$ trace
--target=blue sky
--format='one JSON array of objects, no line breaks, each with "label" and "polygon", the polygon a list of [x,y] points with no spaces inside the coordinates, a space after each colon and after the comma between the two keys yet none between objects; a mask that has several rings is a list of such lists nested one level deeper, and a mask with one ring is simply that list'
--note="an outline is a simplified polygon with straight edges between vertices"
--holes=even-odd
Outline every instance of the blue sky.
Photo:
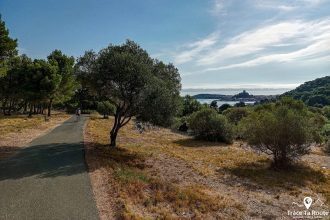
[{"label": "blue sky", "polygon": [[292,88],[305,81],[330,74],[330,0],[182,0],[78,0],[0,0],[0,11],[13,37],[18,38],[20,53],[25,53],[34,58],[45,58],[53,49],[60,49],[67,54],[77,57],[87,50],[92,49],[97,51],[111,43],[122,43],[128,38],[135,41],[148,51],[151,56],[165,61],[174,63],[179,69],[182,78],[183,88]]}]

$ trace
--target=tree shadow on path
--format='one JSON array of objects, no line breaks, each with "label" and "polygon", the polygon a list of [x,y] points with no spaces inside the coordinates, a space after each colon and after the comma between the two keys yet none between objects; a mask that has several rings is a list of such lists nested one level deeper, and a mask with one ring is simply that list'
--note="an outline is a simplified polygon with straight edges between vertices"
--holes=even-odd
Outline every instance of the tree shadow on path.
[{"label": "tree shadow on path", "polygon": [[[44,178],[62,176],[69,176],[81,173],[86,171],[86,166],[84,158],[84,152],[83,143],[52,143],[54,144],[38,145],[29,147],[18,150],[16,154],[11,157],[0,160],[0,181],[8,179],[18,179],[32,176],[36,176],[39,178]],[[1,149],[6,147],[0,147]]]}]

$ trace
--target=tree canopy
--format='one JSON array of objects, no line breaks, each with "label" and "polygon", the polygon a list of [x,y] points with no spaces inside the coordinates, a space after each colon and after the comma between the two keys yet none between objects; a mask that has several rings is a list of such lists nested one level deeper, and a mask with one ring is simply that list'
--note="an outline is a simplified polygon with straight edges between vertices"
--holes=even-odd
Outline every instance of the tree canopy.
[{"label": "tree canopy", "polygon": [[320,129],[322,123],[316,123],[314,115],[309,112],[302,101],[297,101],[286,97],[274,103],[266,105],[264,108],[258,108],[253,112],[249,114],[246,118],[242,120],[244,137],[247,142],[253,147],[268,154],[272,155],[274,160],[273,167],[277,169],[286,169],[291,165],[293,161],[297,159],[301,156],[308,153],[310,145],[319,138],[315,135],[315,130]]},{"label": "tree canopy", "polygon": [[311,106],[320,107],[328,105],[330,105],[330,76],[326,76],[326,77],[319,78],[311,81],[306,82],[295,89],[283,94],[282,96],[290,96],[296,99],[299,99],[303,101],[308,105]]},{"label": "tree canopy", "polygon": [[127,40],[125,44],[121,45],[111,45],[103,49],[98,53],[86,52],[84,56],[79,59],[77,68],[78,74],[83,78],[88,78],[89,87],[99,100],[109,101],[116,109],[114,114],[115,120],[114,124],[110,132],[111,146],[116,146],[116,139],[119,129],[127,124],[133,116],[148,121],[158,124],[166,125],[177,112],[178,106],[179,93],[181,86],[180,81],[180,77],[176,68],[171,64],[167,65],[159,61],[151,59],[147,52],[133,41]]}]

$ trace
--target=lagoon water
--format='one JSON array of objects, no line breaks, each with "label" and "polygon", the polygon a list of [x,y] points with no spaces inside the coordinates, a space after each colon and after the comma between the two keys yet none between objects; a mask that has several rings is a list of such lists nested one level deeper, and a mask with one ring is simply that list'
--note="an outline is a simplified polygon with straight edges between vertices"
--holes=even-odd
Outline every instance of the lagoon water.
[{"label": "lagoon water", "polygon": [[[245,90],[249,93],[253,95],[279,95],[292,89],[292,88],[271,89],[251,88],[245,88],[237,89],[227,88],[229,89],[223,88],[225,89],[182,89],[181,94],[182,96],[189,95],[194,96],[192,95],[203,94],[213,94],[230,95],[234,95],[239,93]],[[217,105],[220,106],[223,104],[227,104],[234,105],[239,102],[237,101],[217,101]],[[209,104],[215,99],[197,99],[200,103],[205,104],[203,103]],[[246,105],[250,104],[250,105],[255,103],[253,102],[245,102]]]},{"label": "lagoon water", "polygon": [[[217,101],[217,104],[219,107],[224,104],[228,104],[232,106],[233,106],[237,103],[239,102],[237,101]],[[203,104],[206,103],[206,104],[210,104],[214,99],[198,99],[196,100]],[[252,105],[255,103],[253,102],[245,102],[246,105]]]},{"label": "lagoon water", "polygon": [[182,89],[181,91],[181,95],[183,96],[188,95],[207,94],[213,94],[230,95],[234,95],[239,93],[245,90],[249,93],[253,95],[278,95],[283,94],[283,93],[293,89],[294,88],[285,88],[277,89],[271,88],[273,89],[249,88],[240,88],[236,89],[230,88],[224,88],[222,89]]}]

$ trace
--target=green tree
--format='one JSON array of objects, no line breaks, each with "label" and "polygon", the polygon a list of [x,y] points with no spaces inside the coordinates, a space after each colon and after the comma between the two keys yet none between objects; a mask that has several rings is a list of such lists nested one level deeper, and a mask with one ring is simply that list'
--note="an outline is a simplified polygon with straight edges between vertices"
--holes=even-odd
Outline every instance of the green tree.
[{"label": "green tree", "polygon": [[182,116],[187,116],[202,109],[203,108],[202,104],[197,101],[197,100],[192,97],[188,95],[187,95],[183,98],[182,103]]},{"label": "green tree", "polygon": [[214,100],[210,103],[210,107],[213,108],[217,109],[218,107],[217,102],[218,101]]},{"label": "green tree", "polygon": [[247,108],[245,107],[235,107],[233,108],[229,108],[224,111],[223,110],[223,115],[225,115],[231,124],[237,125],[243,118],[248,116],[249,112]]},{"label": "green tree", "polygon": [[[134,42],[129,40],[127,40],[125,44],[116,46],[117,45],[111,45],[99,52],[92,63],[89,80],[91,87],[100,100],[106,100],[115,105],[116,109],[114,115],[114,123],[110,133],[110,137],[111,141],[110,146],[116,146],[116,140],[118,131],[130,121],[133,116],[139,116],[142,110],[141,106],[145,103],[148,96],[149,89],[153,88],[153,84],[158,80],[162,81],[163,85],[171,91],[166,81],[162,77],[168,78],[170,76],[174,78],[176,74],[165,76],[161,72],[158,76],[154,71],[155,61],[150,58],[147,52]],[[81,73],[90,73],[83,68],[87,62],[84,62],[84,65],[76,68],[82,70]]]},{"label": "green tree", "polygon": [[218,114],[216,110],[210,108],[206,108],[199,111],[193,113],[188,120],[189,124],[189,127],[193,132],[196,138],[209,141],[216,141],[228,143],[231,143],[233,138],[233,133],[232,126],[228,122],[225,116]]},{"label": "green tree", "polygon": [[260,108],[252,113],[242,121],[244,138],[246,139],[251,146],[261,151],[273,156],[273,168],[278,169],[286,169],[297,159],[301,156],[308,153],[310,145],[315,141],[313,133],[315,126],[310,120],[313,120],[312,116],[308,111],[303,102],[294,100],[289,98],[283,98],[274,104],[269,105],[265,108]]},{"label": "green tree", "polygon": [[64,54],[59,50],[55,50],[47,57],[50,64],[57,67],[56,77],[53,77],[54,81],[52,82],[54,87],[53,92],[49,93],[48,112],[48,116],[52,115],[51,114],[51,107],[54,102],[61,103],[69,100],[74,94],[75,88],[78,86],[75,82],[74,71],[74,58],[68,56]]},{"label": "green tree", "polygon": [[103,101],[105,102],[98,102],[97,109],[98,113],[102,114],[104,119],[107,118],[109,117],[107,116],[114,114],[115,110],[115,106],[113,105],[108,101]]},{"label": "green tree", "polygon": [[2,19],[1,14],[0,16],[0,64],[4,62],[4,60],[14,56],[17,55],[17,39],[12,39],[9,35],[9,31],[6,27],[5,23]]},{"label": "green tree", "polygon": [[155,77],[153,78],[153,82],[149,84],[149,87],[145,90],[143,102],[141,103],[139,112],[138,117],[139,120],[151,122],[151,123],[162,126],[170,126],[174,122],[174,118],[178,113],[181,104],[180,99],[181,79],[178,70],[171,64],[166,65],[162,62],[156,60],[154,63],[152,72]]},{"label": "green tree", "polygon": [[219,113],[222,113],[226,110],[232,107],[232,106],[226,103],[224,104],[219,107]]}]

